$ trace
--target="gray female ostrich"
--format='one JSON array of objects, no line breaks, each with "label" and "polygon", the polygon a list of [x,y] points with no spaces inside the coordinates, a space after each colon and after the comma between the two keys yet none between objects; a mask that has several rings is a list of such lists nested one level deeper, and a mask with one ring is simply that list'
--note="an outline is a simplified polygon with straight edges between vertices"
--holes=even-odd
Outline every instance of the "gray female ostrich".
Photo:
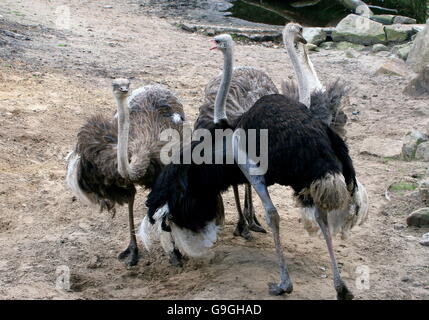
[{"label": "gray female ostrich", "polygon": [[[235,147],[235,164],[171,164],[166,166],[155,183],[147,199],[148,215],[144,218],[139,233],[146,246],[150,245],[152,236],[162,237],[167,233],[180,250],[191,256],[197,256],[211,247],[216,239],[217,197],[231,186],[250,182],[263,203],[266,221],[272,232],[280,266],[280,284],[270,284],[270,293],[276,295],[292,292],[293,287],[286,264],[280,239],[279,222],[280,217],[270,198],[267,187],[276,183],[285,186],[291,186],[300,205],[313,211],[315,216],[310,217],[320,228],[326,240],[334,274],[334,284],[338,299],[352,299],[353,296],[340,276],[333,249],[332,236],[336,232],[351,228],[364,220],[367,213],[367,207],[363,206],[362,191],[356,180],[354,168],[346,145],[339,135],[323,122],[314,118],[310,110],[300,103],[283,95],[271,94],[261,98],[235,122],[230,124],[227,117],[224,103],[216,104],[214,129],[234,129],[236,133],[240,130],[246,132],[253,129],[260,133],[263,129],[268,130],[268,167],[265,175],[252,175],[250,170],[254,167],[245,150],[240,149],[240,135],[232,135],[232,141]],[[224,54],[233,43],[230,36],[215,37],[219,41],[217,46]],[[224,74],[223,87],[228,88],[229,77]],[[256,150],[260,150],[259,137],[256,141]],[[239,160],[244,155],[247,159],[244,163]]]},{"label": "gray female ostrich", "polygon": [[128,204],[130,237],[129,247],[117,257],[122,260],[129,257],[128,264],[132,266],[138,263],[138,251],[135,234],[133,211],[133,207],[136,190],[135,185],[150,188],[163,167],[159,157],[160,149],[164,145],[159,139],[159,135],[162,130],[169,128],[182,129],[183,107],[175,96],[167,89],[159,85],[142,87],[134,91],[128,100],[130,107],[126,106],[130,83],[127,79],[115,79],[113,83],[113,92],[117,105],[117,120],[98,115],[92,117],[87,122],[78,132],[76,148],[68,157],[67,174],[67,183],[76,196],[85,203],[98,205],[101,210],[106,209],[115,213],[115,205]]},{"label": "gray female ostrich", "polygon": [[[233,45],[225,49],[224,72],[209,81],[205,89],[205,100],[199,111],[199,115],[194,125],[194,129],[211,129],[220,117],[224,115],[215,115],[213,110],[221,110],[215,105],[222,104],[226,105],[225,111],[228,118],[233,122],[253,106],[258,99],[266,95],[278,93],[277,89],[270,77],[263,71],[255,68],[246,66],[238,67],[233,68]],[[239,218],[234,234],[249,239],[251,238],[250,230],[257,232],[266,232],[261,226],[255,215],[253,205],[251,188],[250,184],[245,184],[245,191],[244,214],[241,207],[239,194],[237,186],[233,186],[234,195]],[[212,49],[217,48],[218,45],[222,45],[221,41],[216,38],[212,41],[216,44]]]}]

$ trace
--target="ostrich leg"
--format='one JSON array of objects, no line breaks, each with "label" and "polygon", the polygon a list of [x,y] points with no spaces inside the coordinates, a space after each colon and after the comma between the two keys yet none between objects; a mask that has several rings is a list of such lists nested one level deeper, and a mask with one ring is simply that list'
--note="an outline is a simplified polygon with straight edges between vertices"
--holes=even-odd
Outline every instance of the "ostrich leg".
[{"label": "ostrich leg", "polygon": [[240,236],[246,239],[246,240],[250,240],[252,238],[246,218],[243,214],[242,210],[239,196],[238,187],[237,185],[233,185],[234,196],[237,210],[239,215],[239,220],[235,229],[234,234],[236,236]]},{"label": "ostrich leg", "polygon": [[[235,162],[253,187],[262,201],[265,211],[265,218],[272,231],[277,255],[278,257],[280,269],[280,284],[270,283],[269,286],[269,293],[273,295],[280,295],[284,293],[291,293],[293,290],[293,285],[289,275],[280,239],[279,228],[279,215],[270,198],[265,181],[265,177],[262,175],[250,175],[251,169],[257,167],[250,163],[248,155],[239,147],[240,143],[240,135],[236,135],[233,139]],[[241,162],[244,158],[245,165]]]},{"label": "ostrich leg", "polygon": [[333,248],[333,244],[331,235],[327,225],[327,217],[326,212],[321,210],[316,207],[315,216],[316,220],[320,227],[326,241],[332,265],[333,273],[334,286],[337,292],[337,300],[352,300],[354,297],[351,291],[347,287],[341,277],[337,264]]},{"label": "ostrich leg", "polygon": [[249,229],[255,232],[266,233],[266,230],[262,227],[257,219],[253,205],[252,192],[251,185],[249,184],[245,184],[245,197],[244,214],[247,220],[249,225]]},{"label": "ostrich leg", "polygon": [[133,195],[130,200],[128,204],[129,219],[130,237],[130,242],[128,248],[119,254],[118,259],[123,260],[129,256],[130,256],[130,258],[127,264],[130,266],[134,266],[137,265],[138,261],[138,250],[135,232],[134,221],[133,212],[133,208],[135,195]]}]

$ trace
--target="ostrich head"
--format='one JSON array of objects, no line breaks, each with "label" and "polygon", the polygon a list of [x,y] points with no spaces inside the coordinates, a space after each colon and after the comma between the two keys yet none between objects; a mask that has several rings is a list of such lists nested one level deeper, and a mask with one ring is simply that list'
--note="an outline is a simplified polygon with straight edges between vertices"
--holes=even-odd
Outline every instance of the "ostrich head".
[{"label": "ostrich head", "polygon": [[303,33],[303,28],[300,24],[294,23],[288,23],[285,27],[283,31],[283,38],[284,42],[286,42],[290,41],[294,44],[298,43],[299,42],[304,44],[308,43],[307,42],[303,36],[302,31]]},{"label": "ostrich head", "polygon": [[223,34],[216,36],[212,41],[214,45],[210,50],[218,49],[223,52],[227,51],[227,50],[232,48],[234,44],[234,42],[231,36],[227,34]]},{"label": "ostrich head", "polygon": [[118,98],[126,98],[128,95],[129,90],[130,86],[130,81],[127,79],[119,78],[114,80],[113,79],[112,86],[114,95]]}]

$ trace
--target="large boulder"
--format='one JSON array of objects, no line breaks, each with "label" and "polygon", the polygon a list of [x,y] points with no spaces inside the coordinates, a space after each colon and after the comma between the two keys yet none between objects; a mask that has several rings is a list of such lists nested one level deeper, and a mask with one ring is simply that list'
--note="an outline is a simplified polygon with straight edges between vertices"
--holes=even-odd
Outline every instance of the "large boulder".
[{"label": "large boulder", "polygon": [[362,154],[366,154],[384,158],[388,158],[397,157],[401,154],[402,146],[402,141],[398,140],[388,139],[381,139],[377,137],[369,137],[364,140],[361,144],[360,153]]},{"label": "large boulder", "polygon": [[429,65],[426,65],[420,73],[410,81],[410,82],[406,87],[405,86],[404,93],[409,95],[412,96],[419,96],[425,94],[429,94]]},{"label": "large boulder", "polygon": [[408,216],[406,221],[408,226],[420,227],[425,226],[429,226],[429,208],[422,208],[413,212]]},{"label": "large boulder", "polygon": [[412,46],[408,43],[404,43],[406,44],[397,45],[392,48],[392,52],[397,56],[403,60],[406,60],[409,54],[411,47]]},{"label": "large boulder", "polygon": [[402,155],[404,159],[410,160],[414,158],[415,156],[418,145],[423,142],[428,141],[428,136],[416,130],[414,130],[410,132],[404,137],[404,142],[402,148]]},{"label": "large boulder", "polygon": [[386,43],[386,36],[383,24],[376,22],[364,17],[353,14],[350,14],[341,21],[333,32],[332,35],[333,40],[337,42],[340,41],[345,41],[362,44],[363,45],[372,45],[378,43]]},{"label": "large boulder", "polygon": [[404,16],[394,16],[393,21],[394,24],[416,24],[417,22],[417,20],[416,19]]},{"label": "large boulder", "polygon": [[307,42],[313,44],[318,45],[323,42],[326,41],[327,37],[327,32],[322,28],[304,28],[303,32],[303,36]]},{"label": "large boulder", "polygon": [[422,71],[425,66],[429,64],[429,18],[423,31],[419,32],[414,42],[410,52],[407,59],[407,64],[411,66],[412,69],[416,72]]},{"label": "large boulder", "polygon": [[410,71],[408,67],[404,61],[396,58],[392,58],[385,60],[385,62],[377,68],[375,74],[378,75],[385,75],[400,76],[406,78],[411,78],[415,75],[412,71]]},{"label": "large boulder", "polygon": [[429,142],[424,142],[420,144],[419,144],[416,151],[415,155],[416,159],[425,161],[429,161]]},{"label": "large boulder", "polygon": [[387,26],[385,27],[385,31],[388,43],[389,42],[403,42],[408,40],[411,39],[411,36],[416,33],[414,27],[415,26],[410,25],[392,24],[394,25]]}]

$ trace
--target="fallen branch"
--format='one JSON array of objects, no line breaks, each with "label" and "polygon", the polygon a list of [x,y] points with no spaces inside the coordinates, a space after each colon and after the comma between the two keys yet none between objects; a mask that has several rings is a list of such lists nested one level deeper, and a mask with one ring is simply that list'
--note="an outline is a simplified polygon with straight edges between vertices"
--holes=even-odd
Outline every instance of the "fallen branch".
[{"label": "fallen branch", "polygon": [[360,0],[337,0],[340,4],[358,14],[363,16],[370,17],[374,14],[373,13],[366,3]]}]

